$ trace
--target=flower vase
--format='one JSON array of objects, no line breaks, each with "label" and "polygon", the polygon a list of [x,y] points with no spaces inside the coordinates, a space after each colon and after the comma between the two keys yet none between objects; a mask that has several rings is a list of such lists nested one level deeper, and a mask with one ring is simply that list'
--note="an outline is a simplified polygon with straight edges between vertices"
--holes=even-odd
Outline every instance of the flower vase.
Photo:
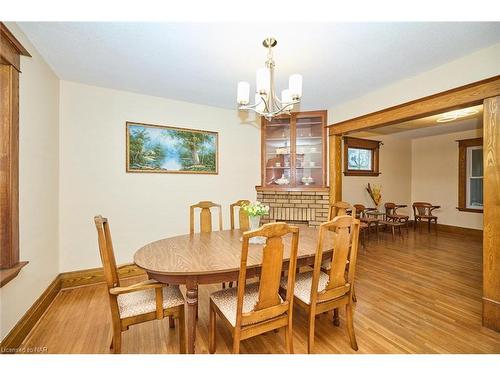
[{"label": "flower vase", "polygon": [[[249,221],[250,231],[253,231],[259,229],[261,216],[249,216]],[[254,237],[250,238],[249,243],[254,244],[261,244],[265,243],[265,239],[266,238],[258,236],[260,237]]]}]

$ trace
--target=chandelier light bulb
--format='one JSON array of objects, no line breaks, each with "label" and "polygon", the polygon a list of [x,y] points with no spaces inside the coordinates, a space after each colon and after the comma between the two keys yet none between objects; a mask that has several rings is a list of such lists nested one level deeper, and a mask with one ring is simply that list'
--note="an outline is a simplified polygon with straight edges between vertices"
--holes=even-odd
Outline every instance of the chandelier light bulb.
[{"label": "chandelier light bulb", "polygon": [[270,74],[270,70],[267,68],[261,68],[257,70],[256,75],[256,81],[257,93],[264,94],[268,94],[270,90],[271,83]]},{"label": "chandelier light bulb", "polygon": [[294,74],[289,77],[289,89],[293,98],[297,99],[301,98],[302,94],[302,75],[298,74]]},{"label": "chandelier light bulb", "polygon": [[282,90],[281,95],[281,100],[282,104],[284,107],[288,105],[293,104],[294,101],[293,100],[291,92],[289,89],[284,89],[286,90]]},{"label": "chandelier light bulb", "polygon": [[237,103],[240,105],[245,105],[249,104],[250,86],[251,85],[247,82],[242,81],[238,83],[237,92]]}]

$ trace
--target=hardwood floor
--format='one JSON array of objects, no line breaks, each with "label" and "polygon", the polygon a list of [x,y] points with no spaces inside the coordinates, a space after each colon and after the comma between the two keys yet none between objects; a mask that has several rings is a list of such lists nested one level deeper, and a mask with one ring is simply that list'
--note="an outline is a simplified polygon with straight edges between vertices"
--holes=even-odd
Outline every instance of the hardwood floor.
[{"label": "hardwood floor", "polygon": [[[354,321],[359,352],[351,350],[345,327],[344,311],[340,312],[341,326],[334,327],[331,314],[320,315],[316,322],[315,353],[500,353],[500,333],[481,327],[482,247],[480,239],[442,232],[429,234],[424,229],[420,233],[410,230],[409,235],[392,241],[390,233],[381,233],[378,243],[373,234],[364,251],[360,249],[356,278],[356,293],[358,300],[355,308]],[[24,342],[22,347],[46,347],[48,353],[107,353],[111,337],[111,322],[105,286],[101,284],[61,291],[45,314]],[[123,353],[178,353],[177,328],[169,329],[167,319],[134,326],[123,334]],[[269,333],[241,342],[241,353],[285,353],[284,332]],[[208,353],[208,294],[221,286],[200,286],[200,305],[197,335],[197,353]],[[294,314],[294,347],[296,353],[307,353],[307,316],[296,308]],[[217,329],[217,353],[229,353],[231,348],[231,336],[220,320]]]}]

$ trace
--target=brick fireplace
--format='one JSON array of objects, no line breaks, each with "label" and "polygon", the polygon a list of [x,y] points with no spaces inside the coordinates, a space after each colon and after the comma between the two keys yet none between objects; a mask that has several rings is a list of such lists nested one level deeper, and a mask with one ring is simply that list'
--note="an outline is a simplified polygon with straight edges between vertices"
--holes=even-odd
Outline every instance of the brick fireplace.
[{"label": "brick fireplace", "polygon": [[317,188],[313,190],[291,191],[273,190],[269,188],[256,187],[257,193],[257,200],[264,203],[270,207],[270,212],[268,216],[262,217],[261,223],[266,223],[280,221],[284,221],[289,223],[306,224],[310,226],[318,226],[323,222],[327,221],[329,204],[329,192],[328,188]]}]

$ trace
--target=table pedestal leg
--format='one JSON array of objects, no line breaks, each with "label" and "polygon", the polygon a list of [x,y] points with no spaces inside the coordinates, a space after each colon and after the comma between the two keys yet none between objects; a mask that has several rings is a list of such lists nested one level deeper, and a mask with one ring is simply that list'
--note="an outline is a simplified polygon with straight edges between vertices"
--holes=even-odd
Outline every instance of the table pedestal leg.
[{"label": "table pedestal leg", "polygon": [[186,296],[187,304],[187,353],[191,354],[195,353],[196,323],[197,319],[196,318],[198,307],[198,285],[196,281],[189,281],[186,286],[187,288]]}]

